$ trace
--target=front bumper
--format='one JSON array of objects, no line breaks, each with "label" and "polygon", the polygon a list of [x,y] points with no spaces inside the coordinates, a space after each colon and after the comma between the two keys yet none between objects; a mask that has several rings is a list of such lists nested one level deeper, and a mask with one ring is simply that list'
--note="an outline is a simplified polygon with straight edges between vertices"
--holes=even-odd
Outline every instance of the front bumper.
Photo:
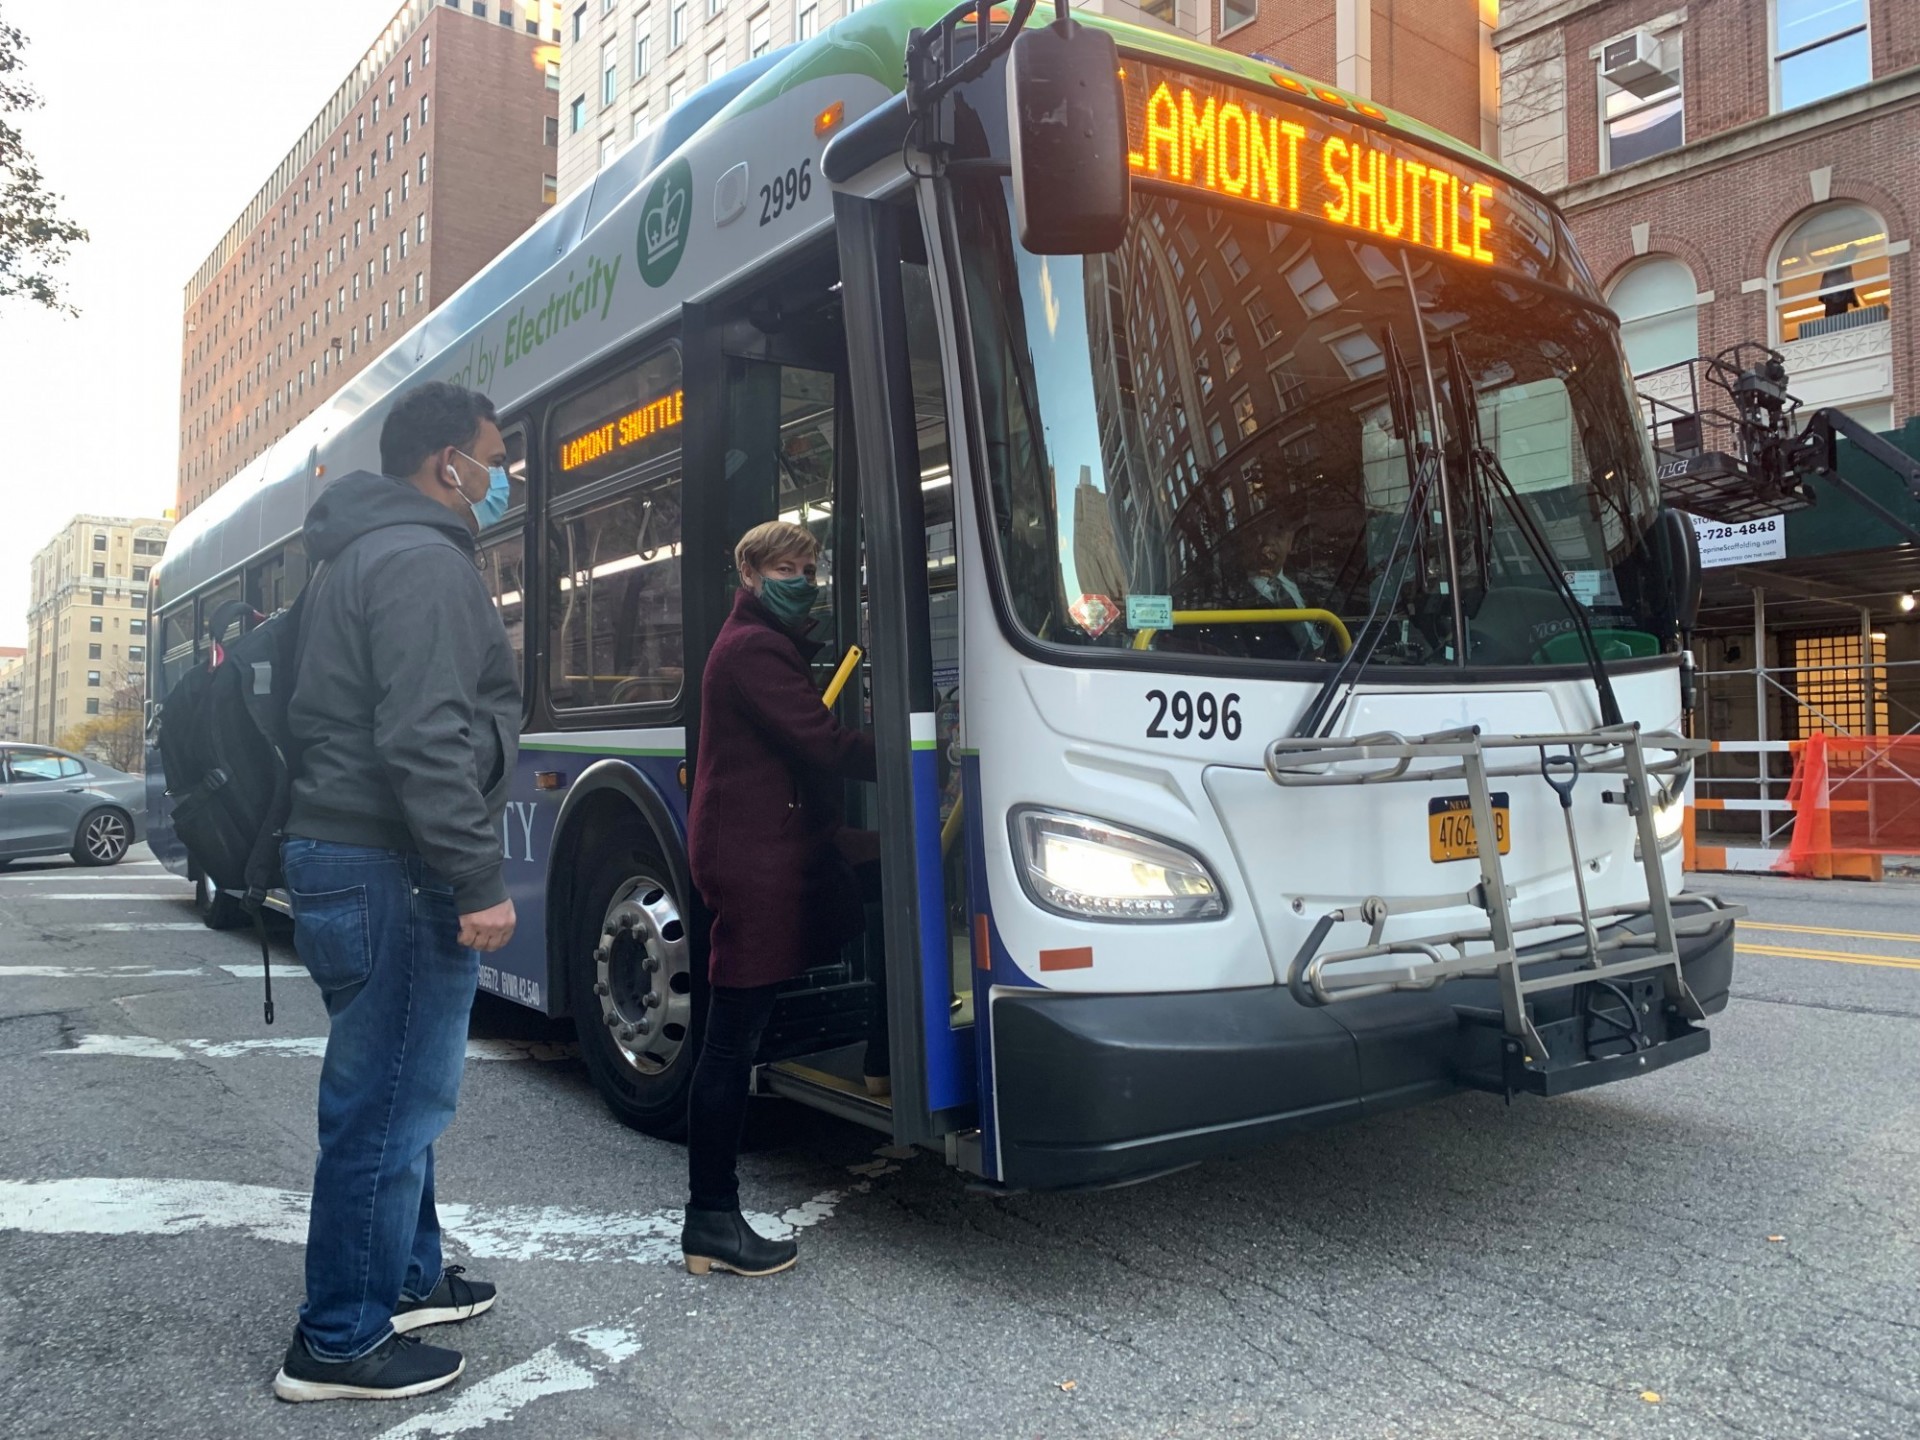
[{"label": "front bumper", "polygon": [[[1555,1051],[1550,1084],[1515,1087],[1503,1065],[1504,1035],[1474,1018],[1500,1006],[1495,980],[1459,979],[1430,991],[1394,993],[1322,1008],[1299,1004],[1285,986],[1175,994],[1092,996],[1021,990],[996,993],[992,1013],[1000,1181],[1012,1187],[1050,1189],[1112,1184],[1251,1149],[1298,1130],[1339,1123],[1472,1088],[1528,1088],[1554,1095],[1643,1074],[1705,1051],[1706,1033],[1653,1006],[1642,1046],[1626,1048],[1593,1031],[1582,1012],[1587,986],[1546,993],[1534,1001],[1534,1019]],[[1681,943],[1682,971],[1691,992],[1709,1015],[1725,1008],[1733,969],[1734,921],[1729,920]]]}]

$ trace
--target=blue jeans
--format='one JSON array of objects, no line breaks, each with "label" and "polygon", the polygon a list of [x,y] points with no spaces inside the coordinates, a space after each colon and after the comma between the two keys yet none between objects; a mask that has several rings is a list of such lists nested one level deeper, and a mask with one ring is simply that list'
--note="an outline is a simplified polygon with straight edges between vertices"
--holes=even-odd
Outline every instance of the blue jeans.
[{"label": "blue jeans", "polygon": [[290,837],[283,845],[283,863],[293,906],[297,951],[322,991],[331,1022],[317,1099],[319,1143],[306,1254],[306,1296],[299,1322],[309,1349],[323,1360],[354,1360],[385,1341],[398,1300],[426,1298],[442,1279],[441,1238],[434,1201],[432,1144],[453,1118],[464,1065],[469,1015],[476,990],[479,957],[457,943],[459,922],[450,886],[413,854]]}]

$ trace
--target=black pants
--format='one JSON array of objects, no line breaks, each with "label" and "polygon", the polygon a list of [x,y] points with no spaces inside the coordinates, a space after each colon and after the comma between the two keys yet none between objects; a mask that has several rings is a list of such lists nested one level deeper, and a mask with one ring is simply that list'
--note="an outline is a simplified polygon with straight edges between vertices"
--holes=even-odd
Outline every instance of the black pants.
[{"label": "black pants", "polygon": [[738,987],[711,987],[702,1047],[690,1085],[688,1143],[690,1178],[690,1209],[729,1211],[739,1209],[737,1166],[752,1068],[780,986]]}]

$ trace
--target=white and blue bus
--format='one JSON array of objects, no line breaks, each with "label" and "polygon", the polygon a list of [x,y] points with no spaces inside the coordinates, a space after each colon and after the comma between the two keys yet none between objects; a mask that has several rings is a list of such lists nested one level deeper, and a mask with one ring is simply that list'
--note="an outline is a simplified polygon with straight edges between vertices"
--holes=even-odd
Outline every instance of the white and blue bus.
[{"label": "white and blue bus", "polygon": [[[1549,1095],[1633,1076],[1700,1053],[1731,981],[1733,912],[1679,888],[1684,645],[1698,578],[1688,528],[1662,506],[1615,323],[1552,205],[1470,148],[1361,99],[1251,60],[1091,17],[1077,29],[917,0],[877,0],[810,41],[738,68],[695,95],[178,526],[151,588],[151,703],[208,651],[207,619],[235,597],[271,613],[304,582],[301,519],[331,477],[377,466],[377,432],[394,397],[430,378],[487,392],[513,451],[514,509],[479,539],[480,563],[526,668],[522,755],[500,836],[520,933],[481,970],[486,990],[578,1026],[584,1063],[615,1113],[644,1132],[676,1133],[703,1020],[706,926],[683,843],[702,661],[730,605],[732,540],[776,515],[813,528],[831,565],[821,678],[856,644],[865,656],[837,711],[877,740],[879,783],[849,790],[856,819],[883,834],[884,896],[866,939],[792,985],[768,1034],[755,1085],[937,1151],[984,1181],[1025,1188],[1111,1184],[1465,1087]],[[210,924],[235,918],[172,834],[158,753],[150,758],[155,850],[196,881]],[[894,1093],[868,1096],[857,1068],[874,985],[885,984]]]}]

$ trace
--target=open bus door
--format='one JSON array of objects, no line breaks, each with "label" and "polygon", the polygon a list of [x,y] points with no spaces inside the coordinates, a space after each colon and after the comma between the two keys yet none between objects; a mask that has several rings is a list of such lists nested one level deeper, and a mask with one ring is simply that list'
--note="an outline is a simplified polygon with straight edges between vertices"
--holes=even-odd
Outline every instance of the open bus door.
[{"label": "open bus door", "polygon": [[[684,309],[687,394],[717,399],[687,408],[687,474],[709,478],[688,517],[687,610],[692,663],[702,666],[738,586],[731,546],[749,527],[777,517],[803,525],[821,540],[828,585],[811,637],[823,643],[816,674],[822,690],[851,645],[867,654],[835,705],[842,723],[872,730],[879,755],[879,784],[848,787],[848,824],[880,832],[881,902],[869,910],[869,931],[834,963],[810,970],[783,993],[763,1045],[756,1087],[882,1130],[898,1143],[940,1145],[942,1137],[974,1122],[969,984],[956,988],[948,903],[950,868],[942,859],[942,753],[934,744],[936,706],[929,575],[952,581],[950,492],[933,525],[946,557],[931,568],[912,395],[873,379],[879,357],[850,354],[875,341],[849,328],[871,297],[854,304],[841,285],[840,254],[826,246],[718,300]],[[861,1073],[867,1040],[877,1026],[887,1033],[892,1095],[871,1095]],[[696,966],[703,969],[709,916],[695,913]],[[687,722],[690,757],[698,745],[697,703]],[[941,608],[951,632],[957,610],[950,592]],[[881,413],[904,404],[904,429]],[[867,226],[867,241],[882,240],[884,227]]]}]

